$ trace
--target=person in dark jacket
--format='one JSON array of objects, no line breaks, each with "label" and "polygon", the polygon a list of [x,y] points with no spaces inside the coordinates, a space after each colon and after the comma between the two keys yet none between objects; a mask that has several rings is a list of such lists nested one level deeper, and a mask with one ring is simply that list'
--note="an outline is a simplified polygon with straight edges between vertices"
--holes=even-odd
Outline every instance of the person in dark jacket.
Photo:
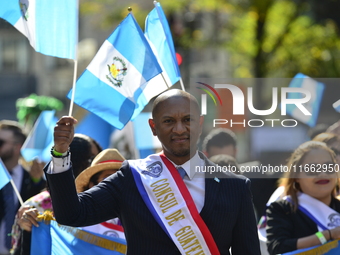
[{"label": "person in dark jacket", "polygon": [[285,178],[282,179],[281,184],[284,188],[285,197],[270,204],[266,211],[267,217],[267,227],[266,225],[268,253],[273,254],[279,254],[310,247],[326,243],[327,241],[340,238],[340,202],[336,197],[339,167],[335,159],[335,154],[325,143],[316,141],[309,141],[299,146],[293,153],[288,162],[287,167],[290,171],[286,173]]}]

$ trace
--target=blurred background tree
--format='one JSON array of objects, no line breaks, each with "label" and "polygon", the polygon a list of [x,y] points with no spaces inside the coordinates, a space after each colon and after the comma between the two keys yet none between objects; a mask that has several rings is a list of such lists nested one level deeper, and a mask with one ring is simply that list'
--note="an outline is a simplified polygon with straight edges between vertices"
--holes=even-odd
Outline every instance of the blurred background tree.
[{"label": "blurred background tree", "polygon": [[[229,67],[225,77],[248,78],[285,77],[290,78],[300,72],[312,77],[340,77],[340,39],[339,34],[340,18],[338,14],[340,10],[340,0],[317,1],[297,0],[233,0],[229,1],[221,0],[175,0],[160,2],[168,18],[177,51],[181,52],[183,59],[182,73],[190,73],[187,61],[191,59],[194,50],[199,50],[208,46],[225,49],[229,55]],[[91,13],[102,13],[100,25],[105,26],[119,21],[126,16],[128,3],[124,6],[119,7],[116,2],[112,3],[108,0],[102,0],[94,2],[89,0],[82,0],[81,5],[81,13],[85,15]],[[150,5],[132,4],[133,12],[140,25],[144,29],[144,21],[147,14],[154,6]],[[263,108],[263,84],[257,83],[255,94],[258,110]]]}]

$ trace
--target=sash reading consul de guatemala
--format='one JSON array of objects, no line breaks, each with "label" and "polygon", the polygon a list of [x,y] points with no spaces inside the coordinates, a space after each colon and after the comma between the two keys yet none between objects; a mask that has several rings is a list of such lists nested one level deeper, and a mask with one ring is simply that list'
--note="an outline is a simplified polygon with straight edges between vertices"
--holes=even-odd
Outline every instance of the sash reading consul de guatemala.
[{"label": "sash reading consul de guatemala", "polygon": [[138,189],[146,205],[157,222],[174,243],[182,254],[186,254],[195,251],[195,254],[209,254],[216,255],[220,254],[216,244],[210,232],[205,223],[200,216],[193,200],[185,184],[175,166],[162,154],[154,154],[144,159],[133,160],[129,160],[129,164],[135,180]]}]

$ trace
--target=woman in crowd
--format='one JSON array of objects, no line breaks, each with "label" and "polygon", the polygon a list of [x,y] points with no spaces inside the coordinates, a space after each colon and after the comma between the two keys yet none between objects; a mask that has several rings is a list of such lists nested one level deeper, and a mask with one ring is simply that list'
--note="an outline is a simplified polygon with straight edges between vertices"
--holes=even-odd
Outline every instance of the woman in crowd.
[{"label": "woman in crowd", "polygon": [[[47,189],[44,191],[29,199],[24,203],[18,211],[14,224],[12,232],[12,242],[13,246],[11,250],[11,254],[15,254],[26,255],[30,254],[30,247],[32,223],[26,218],[25,218],[28,212],[37,213],[42,213],[46,211],[53,211],[50,195]],[[85,168],[89,167],[91,163],[93,158],[102,150],[98,143],[88,136],[83,134],[78,134],[78,133],[74,135],[74,139],[70,145],[71,158],[74,172],[74,176],[77,177]]]},{"label": "woman in crowd", "polygon": [[[87,190],[98,184],[102,181],[107,177],[116,172],[121,167],[122,163],[125,159],[116,149],[106,149],[97,155],[93,161],[90,167],[89,167],[81,173],[79,175],[75,180],[77,192],[82,192]],[[124,231],[120,221],[118,218],[115,218],[102,223],[81,228],[84,230],[93,232],[108,236],[120,238],[125,239]]]},{"label": "woman in crowd", "polygon": [[310,141],[302,144],[292,154],[288,162],[288,167],[290,171],[286,173],[280,184],[284,187],[285,197],[270,204],[267,210],[267,225],[266,229],[267,235],[267,244],[269,254],[279,254],[326,243],[327,241],[340,238],[340,225],[338,220],[340,216],[340,201],[335,198],[338,182],[338,173],[340,170],[335,158],[335,154],[324,142]]}]

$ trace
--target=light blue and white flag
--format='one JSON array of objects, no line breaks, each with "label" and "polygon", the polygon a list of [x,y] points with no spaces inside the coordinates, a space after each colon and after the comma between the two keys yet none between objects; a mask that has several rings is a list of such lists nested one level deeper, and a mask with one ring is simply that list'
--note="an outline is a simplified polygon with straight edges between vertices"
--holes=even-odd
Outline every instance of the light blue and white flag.
[{"label": "light blue and white flag", "polygon": [[76,48],[78,41],[78,0],[51,0],[47,1],[43,0],[0,0],[0,17],[7,21],[28,38],[32,47],[38,52],[47,55],[63,58],[76,59]]},{"label": "light blue and white flag", "polygon": [[50,161],[51,156],[50,151],[53,144],[53,133],[57,120],[55,116],[55,110],[49,111],[42,111],[35,123],[30,133],[24,143],[21,149],[21,153],[23,157],[26,161],[31,161],[35,158],[37,158],[41,161],[46,162]]},{"label": "light blue and white flag", "polygon": [[[310,92],[311,96],[310,100],[302,105],[304,106],[311,115],[307,115],[302,112],[295,104],[288,104],[286,109],[287,113],[297,120],[301,121],[301,122],[306,124],[311,127],[313,127],[316,125],[318,117],[322,99],[325,86],[324,84],[313,79],[299,72],[292,80],[289,85],[290,88],[301,88],[305,90]],[[288,93],[288,99],[300,99],[305,97],[307,95],[303,95],[303,93],[297,93]]]},{"label": "light blue and white flag", "polygon": [[170,29],[165,15],[161,6],[159,2],[155,2],[155,7],[148,15],[145,22],[145,34],[162,68],[163,72],[162,74],[166,82],[169,87],[176,83],[181,77],[173,41]]},{"label": "light blue and white flag", "polygon": [[121,255],[126,254],[127,247],[124,239],[101,235],[96,233],[86,231],[76,228],[60,225],[56,221],[52,220],[49,222],[39,222],[39,227],[33,226],[32,230],[31,247],[31,254],[38,255],[44,255],[48,254],[55,255],[81,255],[85,254],[108,255]]},{"label": "light blue and white flag", "polygon": [[3,163],[1,159],[0,160],[0,189],[2,189],[9,181],[10,183],[11,177],[11,176]]},{"label": "light blue and white flag", "polygon": [[[141,29],[131,14],[129,14],[120,24],[103,44],[94,58],[78,80],[76,86],[74,102],[80,106],[97,115],[118,129],[122,129],[130,119],[138,115],[149,101],[153,97],[159,93],[157,87],[148,86],[147,82],[162,71]],[[72,89],[68,94],[68,98],[71,98]]]}]

